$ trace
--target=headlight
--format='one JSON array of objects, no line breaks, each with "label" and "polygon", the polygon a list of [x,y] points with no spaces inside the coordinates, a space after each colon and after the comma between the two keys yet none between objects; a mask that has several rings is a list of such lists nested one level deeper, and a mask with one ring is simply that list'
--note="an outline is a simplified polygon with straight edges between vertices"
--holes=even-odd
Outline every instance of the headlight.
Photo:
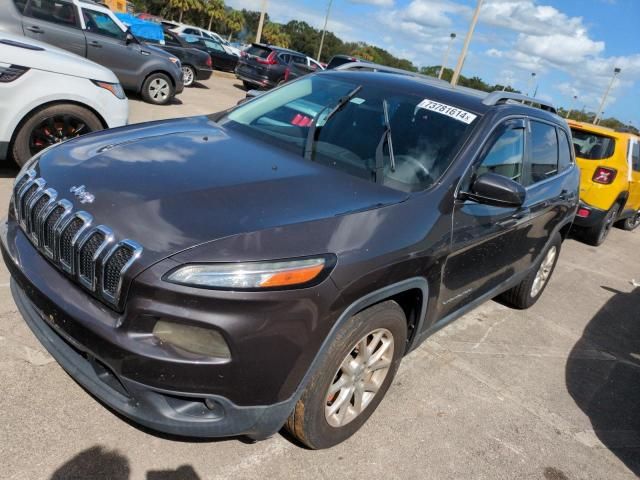
[{"label": "headlight", "polygon": [[220,333],[212,329],[177,323],[163,320],[159,320],[155,325],[152,333],[160,341],[194,354],[225,359],[230,359],[231,357],[228,345]]},{"label": "headlight", "polygon": [[248,290],[285,287],[308,284],[319,276],[328,265],[328,259],[324,257],[288,261],[233,263],[196,264],[180,267],[167,275],[166,280],[173,283],[206,288],[235,289],[248,289]]},{"label": "headlight", "polygon": [[109,91],[115,96],[120,99],[125,99],[126,97],[123,88],[120,83],[111,83],[93,80],[92,81],[95,85],[99,87]]}]

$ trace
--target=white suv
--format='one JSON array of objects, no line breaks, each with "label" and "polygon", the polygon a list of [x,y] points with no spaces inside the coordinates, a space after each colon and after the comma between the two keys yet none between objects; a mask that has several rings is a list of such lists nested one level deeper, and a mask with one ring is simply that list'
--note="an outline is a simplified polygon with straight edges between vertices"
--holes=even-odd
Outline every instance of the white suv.
[{"label": "white suv", "polygon": [[38,41],[0,31],[0,96],[3,100],[0,104],[0,161],[11,157],[22,166],[28,159],[50,145],[93,131],[126,125],[128,117],[128,102],[123,90],[114,73],[106,68],[79,56]]},{"label": "white suv", "polygon": [[164,24],[168,26],[170,30],[180,35],[193,35],[210,39],[220,43],[226,52],[240,57],[241,53],[239,49],[230,45],[230,43],[217,33],[194,26],[170,22],[164,22]]}]

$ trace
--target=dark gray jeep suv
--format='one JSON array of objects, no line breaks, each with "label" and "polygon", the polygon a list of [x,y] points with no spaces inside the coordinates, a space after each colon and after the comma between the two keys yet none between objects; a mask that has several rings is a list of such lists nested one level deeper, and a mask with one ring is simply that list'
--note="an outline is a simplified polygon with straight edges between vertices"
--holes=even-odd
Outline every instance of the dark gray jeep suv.
[{"label": "dark gray jeep suv", "polygon": [[11,273],[13,296],[29,327],[69,374],[106,405],[147,427],[184,436],[216,437],[243,434],[260,440],[284,426],[310,448],[330,447],[356,432],[383,399],[403,357],[437,329],[496,295],[515,308],[528,308],[540,297],[554,268],[577,207],[579,178],[569,141],[570,130],[549,105],[525,106],[532,99],[502,92],[487,94],[457,89],[423,77],[393,73],[334,70],[306,76],[221,114],[143,124],[90,134],[49,149],[33,158],[17,176],[8,219],[0,229],[2,254]]}]

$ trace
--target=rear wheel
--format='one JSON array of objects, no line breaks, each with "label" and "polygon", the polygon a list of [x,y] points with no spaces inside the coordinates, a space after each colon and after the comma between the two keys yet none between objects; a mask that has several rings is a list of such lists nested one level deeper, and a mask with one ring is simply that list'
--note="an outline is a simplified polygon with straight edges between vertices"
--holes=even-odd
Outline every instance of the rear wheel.
[{"label": "rear wheel", "polygon": [[87,109],[78,105],[68,104],[57,104],[34,111],[23,121],[16,132],[12,147],[12,157],[19,166],[24,165],[31,157],[47,147],[84,134],[103,129],[102,123],[94,113]]},{"label": "rear wheel", "polygon": [[407,334],[406,316],[400,307],[395,301],[386,301],[365,310],[350,318],[341,328],[306,387],[287,422],[286,428],[301,442],[313,450],[331,447],[347,439],[361,427],[376,409],[393,381],[404,352]]},{"label": "rear wheel", "polygon": [[499,296],[498,299],[511,307],[519,309],[525,309],[534,305],[541,296],[551,277],[557,263],[561,247],[562,239],[557,232],[550,243],[547,247],[541,259],[534,269],[516,286]]},{"label": "rear wheel", "polygon": [[193,85],[195,83],[196,79],[196,73],[195,68],[189,65],[183,65],[182,69],[183,75],[183,83],[185,87],[189,87]]},{"label": "rear wheel", "polygon": [[146,102],[158,105],[164,105],[169,103],[174,96],[175,90],[169,77],[162,73],[155,73],[148,76],[143,85],[141,95]]},{"label": "rear wheel", "polygon": [[585,230],[584,233],[584,240],[589,244],[595,246],[599,246],[605,241],[611,230],[617,218],[620,207],[618,204],[614,204],[605,216],[605,218],[598,224]]}]

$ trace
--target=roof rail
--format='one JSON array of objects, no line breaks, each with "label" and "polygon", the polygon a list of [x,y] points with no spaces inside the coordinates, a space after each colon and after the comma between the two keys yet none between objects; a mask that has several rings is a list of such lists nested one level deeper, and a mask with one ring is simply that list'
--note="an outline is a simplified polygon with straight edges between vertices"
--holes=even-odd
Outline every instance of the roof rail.
[{"label": "roof rail", "polygon": [[397,74],[439,82],[446,84],[447,82],[425,75],[419,73],[392,67],[390,67],[374,63],[364,62],[356,61],[358,62],[351,62],[343,64],[335,68],[334,70],[367,70],[376,72],[391,73]]},{"label": "roof rail", "polygon": [[553,104],[540,99],[529,97],[525,95],[503,91],[495,91],[488,94],[483,101],[484,105],[493,106],[510,101],[514,101],[533,106],[535,105],[539,105],[541,109],[553,113],[557,113],[557,111]]}]

